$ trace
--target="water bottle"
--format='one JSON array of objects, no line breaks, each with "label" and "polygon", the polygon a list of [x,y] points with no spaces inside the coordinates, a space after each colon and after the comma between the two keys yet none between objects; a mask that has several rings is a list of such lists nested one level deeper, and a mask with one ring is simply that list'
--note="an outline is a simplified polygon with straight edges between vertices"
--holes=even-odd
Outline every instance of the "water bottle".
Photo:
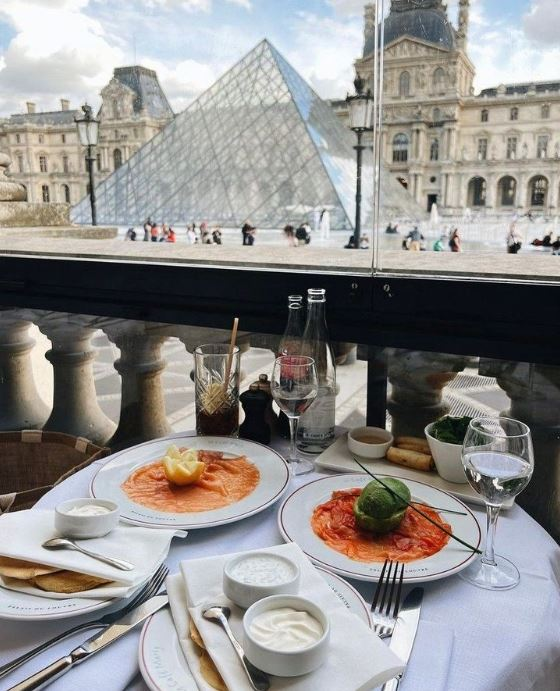
[{"label": "water bottle", "polygon": [[[279,357],[283,355],[300,355],[302,351],[302,340],[304,329],[304,321],[303,295],[290,295],[288,298],[288,319],[284,333],[279,343],[277,355]],[[289,422],[287,416],[281,410],[278,417],[277,430],[279,435],[284,438],[289,439],[290,437]]]}]

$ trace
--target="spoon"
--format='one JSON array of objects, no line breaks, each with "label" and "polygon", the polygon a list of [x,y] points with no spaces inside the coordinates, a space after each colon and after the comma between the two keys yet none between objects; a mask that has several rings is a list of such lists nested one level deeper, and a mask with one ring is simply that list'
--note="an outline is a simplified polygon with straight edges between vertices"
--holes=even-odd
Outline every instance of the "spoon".
[{"label": "spoon", "polygon": [[270,681],[267,674],[253,666],[245,656],[243,648],[235,637],[229,625],[228,621],[231,611],[227,606],[213,606],[202,611],[202,616],[206,619],[219,624],[225,631],[237,654],[253,689],[257,691],[267,691],[270,687]]},{"label": "spoon", "polygon": [[123,560],[107,557],[83,548],[73,541],[66,538],[52,538],[43,543],[42,547],[46,549],[50,549],[54,550],[59,549],[69,549],[78,551],[100,561],[101,561],[124,571],[129,571],[134,569],[135,565]]}]

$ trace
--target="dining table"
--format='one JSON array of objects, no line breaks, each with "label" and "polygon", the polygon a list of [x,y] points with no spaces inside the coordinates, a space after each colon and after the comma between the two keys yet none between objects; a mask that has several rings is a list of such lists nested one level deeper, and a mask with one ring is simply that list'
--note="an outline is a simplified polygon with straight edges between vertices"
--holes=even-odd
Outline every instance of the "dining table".
[{"label": "dining table", "polygon": [[[473,586],[456,575],[422,584],[425,591],[418,630],[413,650],[399,689],[405,691],[556,691],[560,688],[560,548],[547,532],[517,504],[500,514],[496,539],[497,552],[512,560],[520,570],[521,580],[517,587],[504,591],[489,591]],[[234,523],[190,531],[186,539],[173,539],[166,563],[172,574],[178,572],[181,561],[278,545],[284,543],[276,521],[281,500],[262,512]],[[51,684],[52,691],[146,691],[147,687],[139,672],[138,651],[141,626]],[[51,621],[26,621],[0,620],[0,666],[60,632],[89,618],[83,616]],[[51,509],[64,500],[89,496],[90,481],[101,465],[110,461],[110,457],[95,462],[54,487],[36,504],[36,508]],[[90,630],[63,641],[0,681],[0,689],[7,689],[71,650],[91,635]],[[333,473],[314,471],[305,475],[292,477],[286,495],[307,483]],[[349,581],[370,604],[376,584],[361,581]],[[190,681],[181,687],[161,674],[160,688],[181,691],[196,690]],[[484,507],[470,504],[484,535],[486,521]],[[270,446],[283,454],[287,449],[287,442],[278,438]],[[169,436],[169,440],[190,434],[184,432]],[[162,641],[161,645],[173,645],[172,641]]]}]

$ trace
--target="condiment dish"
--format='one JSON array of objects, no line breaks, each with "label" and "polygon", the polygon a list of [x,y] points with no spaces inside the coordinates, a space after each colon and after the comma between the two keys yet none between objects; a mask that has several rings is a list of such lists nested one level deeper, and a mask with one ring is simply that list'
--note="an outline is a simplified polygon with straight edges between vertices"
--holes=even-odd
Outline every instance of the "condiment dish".
[{"label": "condiment dish", "polygon": [[[244,648],[247,659],[255,666],[271,675],[287,677],[294,677],[309,673],[321,666],[328,654],[330,635],[330,627],[328,618],[321,608],[309,599],[298,596],[286,595],[277,595],[262,599],[251,606],[247,611],[243,619],[244,641]],[[299,612],[305,612],[319,624],[319,637],[309,645],[297,649],[281,650],[265,644],[256,640],[256,633],[251,631],[252,624],[256,618],[268,612],[271,613],[286,608],[290,608]]]},{"label": "condiment dish", "polygon": [[362,457],[372,459],[376,459],[383,458],[393,442],[393,435],[383,428],[368,426],[365,426],[352,429],[348,433],[347,442],[350,452]]},{"label": "condiment dish", "polygon": [[296,563],[284,556],[264,551],[254,551],[235,556],[225,564],[223,575],[223,590],[225,595],[236,604],[245,609],[262,599],[270,596],[295,594],[299,591],[300,575],[300,570]]},{"label": "condiment dish", "polygon": [[424,431],[438,474],[444,479],[450,482],[459,484],[468,482],[462,463],[462,444],[456,444],[440,441],[431,435],[431,431],[435,423],[431,423],[426,426]]},{"label": "condiment dish", "polygon": [[[94,498],[79,498],[65,501],[55,507],[55,527],[60,536],[85,539],[100,537],[105,535],[115,528],[119,520],[119,506],[113,501]],[[99,507],[103,512],[94,515],[95,507]]]}]

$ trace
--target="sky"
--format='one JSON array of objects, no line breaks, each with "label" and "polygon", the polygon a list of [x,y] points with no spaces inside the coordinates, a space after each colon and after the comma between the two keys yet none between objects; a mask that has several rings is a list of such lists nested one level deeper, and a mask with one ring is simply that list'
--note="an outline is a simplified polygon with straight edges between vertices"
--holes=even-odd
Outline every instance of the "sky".
[{"label": "sky", "polygon": [[[342,98],[352,88],[353,62],[360,54],[363,44],[363,0],[0,0],[0,117],[25,110],[25,101],[35,101],[39,110],[59,110],[59,98],[69,98],[73,108],[87,100],[96,107],[100,102],[99,91],[110,80],[114,67],[137,63],[156,70],[163,88],[174,110],[178,113],[262,39],[267,37],[323,98]],[[472,0],[469,53],[477,71],[475,90],[508,82],[553,79],[560,79],[560,0]],[[449,17],[456,24],[458,0],[448,0]]]}]

